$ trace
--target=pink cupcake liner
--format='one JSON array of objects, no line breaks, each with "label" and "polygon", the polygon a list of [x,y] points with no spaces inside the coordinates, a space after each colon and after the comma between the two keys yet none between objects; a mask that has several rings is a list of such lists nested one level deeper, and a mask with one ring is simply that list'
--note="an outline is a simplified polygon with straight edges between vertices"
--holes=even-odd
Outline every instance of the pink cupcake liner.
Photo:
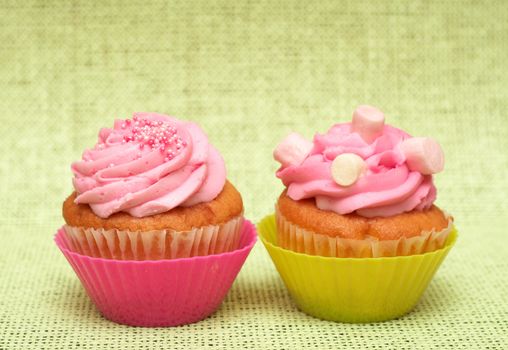
[{"label": "pink cupcake liner", "polygon": [[238,246],[244,217],[240,215],[222,224],[205,226],[186,231],[164,230],[156,230],[143,232],[111,229],[76,227],[64,225],[64,229],[70,250],[87,256],[121,260],[148,260],[171,259],[217,254],[235,250]]},{"label": "pink cupcake liner", "polygon": [[55,236],[55,242],[73,268],[89,296],[103,316],[112,321],[126,325],[152,327],[175,326],[197,322],[209,316],[218,308],[231,286],[257,239],[255,227],[250,221],[245,220],[242,227],[239,248],[233,251],[221,254],[174,259],[134,261],[130,260],[117,260],[92,257],[73,252],[63,228],[59,229]]}]

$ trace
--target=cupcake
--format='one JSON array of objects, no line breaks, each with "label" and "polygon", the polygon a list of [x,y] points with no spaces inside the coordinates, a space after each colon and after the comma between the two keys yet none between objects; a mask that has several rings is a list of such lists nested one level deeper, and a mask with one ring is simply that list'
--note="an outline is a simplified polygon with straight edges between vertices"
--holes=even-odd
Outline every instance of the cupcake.
[{"label": "cupcake", "polygon": [[126,260],[151,260],[189,257],[227,252],[237,248],[243,220],[243,207],[241,195],[226,178],[226,171],[223,159],[216,149],[209,143],[206,135],[197,124],[154,113],[136,113],[132,119],[115,121],[113,128],[104,128],[100,130],[97,144],[91,149],[85,150],[80,160],[72,164],[74,192],[63,203],[64,230],[74,251],[90,256]]},{"label": "cupcake", "polygon": [[154,113],[135,113],[132,119],[116,120],[113,127],[100,129],[97,145],[83,152],[82,159],[72,164],[74,192],[63,202],[63,216],[66,223],[57,233],[54,240],[75,271],[93,302],[105,317],[119,323],[138,326],[173,326],[195,322],[205,318],[218,308],[256,241],[256,233],[252,224],[243,218],[243,207],[241,195],[227,179],[223,158],[209,142],[207,136],[197,124]]},{"label": "cupcake", "polygon": [[[310,141],[295,133],[289,135],[275,148],[274,157],[281,165],[276,174],[286,187],[276,202],[275,219],[266,218],[260,227],[264,241],[292,294],[301,308],[318,317],[341,321],[375,321],[396,317],[410,310],[415,304],[454,240],[453,218],[434,204],[437,192],[433,182],[433,174],[443,171],[444,157],[440,145],[431,138],[413,137],[400,129],[385,124],[385,118],[382,112],[370,106],[360,106],[354,111],[352,122],[337,124],[331,127],[326,134],[318,134]],[[322,277],[328,275],[333,279],[342,278],[331,286],[322,286],[333,281],[317,282],[303,286],[313,274]],[[320,287],[328,290],[330,301],[319,301],[323,293],[318,291],[314,294],[312,290]],[[431,262],[433,268],[422,271],[421,259]],[[389,299],[395,295],[400,296],[399,301]],[[395,270],[384,271],[389,267]]]},{"label": "cupcake", "polygon": [[452,218],[433,204],[436,197],[436,189],[433,183],[432,175],[443,170],[444,156],[439,144],[431,138],[411,137],[408,133],[389,125],[385,125],[383,113],[373,107],[361,106],[354,111],[352,123],[335,124],[325,135],[315,135],[313,143],[294,133],[285,138],[274,151],[274,158],[282,164],[276,175],[287,186],[278,199],[277,208],[278,246],[307,254],[338,257],[375,257],[408,255],[428,252],[442,247],[450,231]]}]

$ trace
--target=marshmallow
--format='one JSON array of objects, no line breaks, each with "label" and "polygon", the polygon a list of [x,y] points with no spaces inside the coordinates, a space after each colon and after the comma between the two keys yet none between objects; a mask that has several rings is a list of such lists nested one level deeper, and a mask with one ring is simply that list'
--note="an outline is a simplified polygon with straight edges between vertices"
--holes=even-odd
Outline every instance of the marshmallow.
[{"label": "marshmallow", "polygon": [[331,171],[332,177],[337,184],[341,186],[349,186],[355,183],[367,167],[365,161],[359,156],[355,154],[351,153],[344,153],[337,156],[332,163],[331,167]]},{"label": "marshmallow", "polygon": [[404,140],[400,145],[400,147],[406,158],[407,164],[410,170],[420,172],[421,174],[428,175],[437,173],[443,170],[444,166],[444,154],[438,142],[430,138],[422,137],[415,137]]},{"label": "marshmallow", "polygon": [[367,105],[364,105],[357,107],[353,114],[352,125],[352,131],[358,133],[367,143],[371,143],[379,136],[383,133],[384,123],[384,114],[376,108]]},{"label": "marshmallow", "polygon": [[285,167],[293,165],[300,165],[310,153],[313,147],[313,143],[297,133],[291,133],[282,140],[277,146],[273,153],[273,156],[275,160],[281,163],[282,167]]}]

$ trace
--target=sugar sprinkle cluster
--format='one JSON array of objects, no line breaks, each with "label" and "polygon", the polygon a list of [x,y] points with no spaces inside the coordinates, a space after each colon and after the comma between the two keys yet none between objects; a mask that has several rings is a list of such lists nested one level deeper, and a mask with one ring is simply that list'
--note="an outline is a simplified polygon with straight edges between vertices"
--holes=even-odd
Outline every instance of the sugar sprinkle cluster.
[{"label": "sugar sprinkle cluster", "polygon": [[169,161],[179,154],[187,146],[187,142],[178,135],[177,129],[168,122],[151,120],[134,116],[132,120],[128,119],[125,122],[121,124],[121,128],[129,131],[124,135],[122,143],[137,142],[141,150],[145,147],[150,147],[151,149],[158,150],[165,155],[165,161]]}]

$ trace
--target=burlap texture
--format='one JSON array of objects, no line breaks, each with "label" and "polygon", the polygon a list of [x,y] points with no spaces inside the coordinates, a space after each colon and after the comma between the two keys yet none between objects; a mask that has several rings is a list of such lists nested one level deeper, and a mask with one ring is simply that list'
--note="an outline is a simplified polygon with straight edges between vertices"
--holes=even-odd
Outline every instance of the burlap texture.
[{"label": "burlap texture", "polygon": [[[508,249],[506,228],[508,204],[508,2],[504,1],[253,1],[0,1],[0,281],[0,349],[136,349],[251,348],[296,349],[300,348],[397,349],[499,349],[508,347]],[[293,129],[310,138],[315,131],[324,132],[332,123],[348,120],[355,106],[364,102],[384,109],[389,122],[419,136],[432,136],[441,142],[446,154],[446,171],[435,178],[439,190],[437,204],[453,214],[461,236],[414,312],[399,320],[371,325],[340,324],[317,320],[297,311],[261,244],[257,244],[219,312],[199,323],[174,329],[145,329],[120,326],[101,318],[53,241],[53,235],[62,223],[61,204],[71,190],[70,162],[79,158],[83,149],[94,144],[99,127],[112,125],[113,118],[129,116],[133,111],[158,111],[199,122],[226,159],[229,178],[243,194],[247,218],[256,221],[272,211],[282,186],[273,174],[277,166],[270,155],[278,140]]]}]

